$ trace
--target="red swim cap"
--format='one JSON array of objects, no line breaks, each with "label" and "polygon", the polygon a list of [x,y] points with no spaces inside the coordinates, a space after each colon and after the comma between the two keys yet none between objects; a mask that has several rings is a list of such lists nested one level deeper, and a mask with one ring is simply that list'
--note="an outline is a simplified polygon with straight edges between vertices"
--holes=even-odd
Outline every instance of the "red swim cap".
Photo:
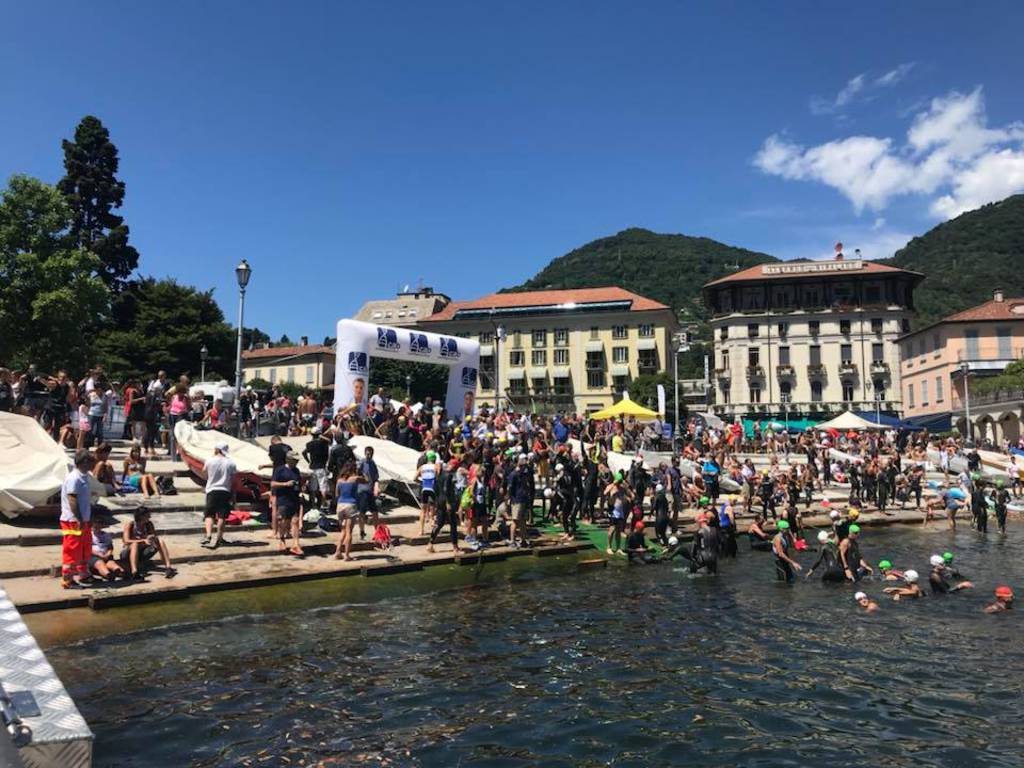
[{"label": "red swim cap", "polygon": [[638,531],[642,531],[645,527],[645,522],[644,524],[643,520],[638,520],[635,524],[634,529]]},{"label": "red swim cap", "polygon": [[998,598],[1011,599],[1015,596],[1012,590],[1009,586],[1002,585],[1004,586],[998,586],[995,590],[995,596]]}]

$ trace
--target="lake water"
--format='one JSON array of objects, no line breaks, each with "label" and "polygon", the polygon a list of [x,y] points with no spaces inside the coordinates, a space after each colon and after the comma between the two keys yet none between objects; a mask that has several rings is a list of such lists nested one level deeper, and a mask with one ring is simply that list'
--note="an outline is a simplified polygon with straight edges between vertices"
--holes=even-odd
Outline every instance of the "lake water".
[{"label": "lake water", "polygon": [[[1024,757],[1024,652],[1021,645],[1022,610],[990,617],[980,612],[998,581],[1024,590],[1024,537],[1019,529],[1007,537],[904,528],[864,532],[861,550],[873,563],[883,557],[926,574],[928,555],[950,548],[977,590],[883,606],[870,617],[855,610],[852,587],[823,585],[815,580],[789,587],[775,583],[769,554],[744,552],[715,578],[692,578],[677,566],[615,567],[569,575],[541,574],[532,563],[494,564],[475,584],[448,586],[435,574],[428,593],[406,589],[369,603],[307,608],[297,585],[293,610],[284,591],[275,612],[151,629],[56,647],[47,653],[96,733],[95,766],[279,766],[284,765],[543,766],[1020,766]],[[861,586],[880,599],[881,583]],[[162,607],[170,618],[188,607]],[[106,613],[114,625],[130,614]]]}]

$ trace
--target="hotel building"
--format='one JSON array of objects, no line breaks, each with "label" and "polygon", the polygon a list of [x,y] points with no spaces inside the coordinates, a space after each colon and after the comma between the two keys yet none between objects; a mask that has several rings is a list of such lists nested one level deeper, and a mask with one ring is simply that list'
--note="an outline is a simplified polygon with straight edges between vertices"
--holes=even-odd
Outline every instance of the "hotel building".
[{"label": "hotel building", "polygon": [[[502,403],[510,403],[518,411],[540,410],[595,411],[615,403],[634,377],[671,369],[671,339],[679,324],[668,306],[617,287],[592,288],[491,294],[475,300],[450,302],[444,309],[419,323],[419,327],[435,332],[478,339],[482,345],[477,400],[478,404],[494,406],[496,393],[500,391]],[[499,326],[504,330],[504,340],[497,337]]]},{"label": "hotel building", "polygon": [[858,258],[846,260],[840,252],[835,259],[824,261],[788,261],[755,266],[704,285],[703,297],[713,331],[715,412],[729,418],[740,416],[785,418],[803,416],[819,419],[846,409],[897,414],[902,410],[898,338],[910,331],[914,289],[923,275]]}]

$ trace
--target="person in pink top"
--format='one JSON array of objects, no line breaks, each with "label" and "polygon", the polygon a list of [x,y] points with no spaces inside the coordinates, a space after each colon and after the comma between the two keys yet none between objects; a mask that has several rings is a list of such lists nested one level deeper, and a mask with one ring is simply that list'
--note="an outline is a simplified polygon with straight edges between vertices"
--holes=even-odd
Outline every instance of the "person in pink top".
[{"label": "person in pink top", "polygon": [[174,428],[177,422],[188,418],[192,406],[187,384],[179,382],[170,395],[168,405],[168,413],[169,431],[168,440],[169,454],[173,460],[178,461],[174,432]]}]

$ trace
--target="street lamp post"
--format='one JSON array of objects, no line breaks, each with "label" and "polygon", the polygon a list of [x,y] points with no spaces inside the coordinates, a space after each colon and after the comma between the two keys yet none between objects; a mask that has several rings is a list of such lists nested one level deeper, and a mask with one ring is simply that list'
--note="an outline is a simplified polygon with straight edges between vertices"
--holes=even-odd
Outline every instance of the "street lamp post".
[{"label": "street lamp post", "polygon": [[960,367],[961,369],[964,391],[965,413],[967,432],[967,441],[973,443],[973,426],[970,411],[969,386],[969,363],[963,362]]},{"label": "street lamp post", "polygon": [[201,372],[200,381],[204,383],[206,379],[205,374],[206,363],[208,359],[208,349],[204,343],[200,350],[201,368]]},{"label": "street lamp post", "polygon": [[880,406],[882,401],[884,397],[883,393],[879,391],[875,391],[874,396],[876,411],[876,424],[880,425]]},{"label": "street lamp post", "polygon": [[675,436],[679,434],[679,375],[678,358],[680,353],[688,351],[689,347],[686,342],[686,333],[678,333],[673,335],[674,363],[674,396],[673,400],[674,406],[673,441]]},{"label": "street lamp post", "polygon": [[501,409],[500,358],[500,344],[505,335],[505,328],[499,324],[495,330],[494,357],[494,374],[495,404],[496,412],[500,413]]},{"label": "street lamp post", "polygon": [[406,374],[405,378],[406,384],[406,395],[407,399],[411,399],[411,386],[412,378],[411,374]]},{"label": "street lamp post", "polygon": [[239,315],[237,333],[236,360],[235,393],[235,405],[238,437],[241,437],[242,425],[238,403],[242,388],[242,356],[244,309],[245,292],[252,273],[251,268],[244,258],[235,269],[239,290]]},{"label": "street lamp post", "polygon": [[791,394],[787,393],[780,393],[780,400],[783,406],[785,427],[787,434],[789,430],[788,417],[788,407],[791,400]]}]

